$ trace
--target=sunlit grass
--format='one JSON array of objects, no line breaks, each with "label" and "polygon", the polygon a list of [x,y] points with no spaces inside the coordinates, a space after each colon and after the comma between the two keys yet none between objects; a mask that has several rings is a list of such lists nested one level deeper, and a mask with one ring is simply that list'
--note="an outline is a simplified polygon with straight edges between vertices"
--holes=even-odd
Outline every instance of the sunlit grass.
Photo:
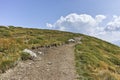
[{"label": "sunlit grass", "polygon": [[34,29],[10,26],[8,27],[0,26],[0,73],[4,72],[8,69],[15,66],[18,60],[23,59],[21,60],[25,60],[30,57],[29,56],[29,55],[24,54],[22,51],[27,48],[30,49],[33,47],[42,46],[48,45],[55,44],[59,45],[67,42],[68,39],[75,37],[82,37],[82,41],[81,39],[82,44],[77,44],[75,47],[75,54],[76,68],[77,72],[79,75],[79,79],[82,80],[119,80],[120,78],[120,49],[119,47],[104,41],[88,36],[81,34],[76,34],[68,32],[65,32],[53,30],[48,30]]},{"label": "sunlit grass", "polygon": [[22,59],[22,60],[26,60],[29,56],[25,54],[22,53],[23,50],[27,48],[31,49],[32,47],[43,46],[53,44],[53,43],[58,45],[62,43],[64,43],[70,38],[72,38],[76,36],[80,36],[78,34],[74,34],[69,32],[64,32],[53,30],[46,30],[27,28],[18,27],[10,26],[6,27],[4,26],[0,26],[0,73],[5,72],[5,70],[6,70],[14,66],[17,60]]},{"label": "sunlit grass", "polygon": [[120,57],[117,55],[120,55],[120,48],[116,46],[101,40],[91,37],[87,36],[83,36],[82,41],[81,39],[82,43],[83,44],[76,45],[75,51],[76,63],[76,68],[78,73],[80,77],[78,78],[81,80],[119,80],[120,78],[119,73],[117,72],[119,68],[118,68],[120,65]]}]

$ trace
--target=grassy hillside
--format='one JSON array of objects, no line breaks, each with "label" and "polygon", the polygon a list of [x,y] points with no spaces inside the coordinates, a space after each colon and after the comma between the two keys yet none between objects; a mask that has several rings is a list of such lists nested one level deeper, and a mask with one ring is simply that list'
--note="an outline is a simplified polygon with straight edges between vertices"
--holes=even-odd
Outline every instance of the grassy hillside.
[{"label": "grassy hillside", "polygon": [[76,34],[68,32],[64,32],[53,30],[48,30],[34,29],[10,26],[8,27],[0,26],[0,73],[5,72],[5,70],[6,70],[16,65],[16,61],[18,61],[23,56],[22,53],[23,49],[28,48],[47,45],[54,44],[60,45],[64,43],[67,43],[67,40],[74,37],[82,37],[82,41],[81,39],[82,44],[77,44],[75,47],[75,54],[76,68],[77,72],[79,75],[79,80],[120,80],[120,47],[114,45],[104,41],[100,40],[96,38],[80,34]]},{"label": "grassy hillside", "polygon": [[82,41],[81,39],[82,43],[83,44],[80,44],[76,45],[75,51],[76,53],[75,52],[76,60],[76,68],[79,75],[80,75],[79,80],[120,80],[120,47],[118,47],[107,42],[91,37],[87,36],[83,36]]},{"label": "grassy hillside", "polygon": [[56,44],[59,45],[64,43],[67,42],[68,39],[73,37],[74,36],[78,36],[78,34],[75,34],[67,32],[63,32],[52,30],[53,31],[49,30],[46,30],[34,29],[18,27],[10,26],[8,27],[0,26],[0,73],[5,72],[5,70],[16,65],[16,61],[18,61],[22,57],[26,56],[22,54],[23,49],[28,48],[30,48],[38,46],[43,46],[52,44]]}]

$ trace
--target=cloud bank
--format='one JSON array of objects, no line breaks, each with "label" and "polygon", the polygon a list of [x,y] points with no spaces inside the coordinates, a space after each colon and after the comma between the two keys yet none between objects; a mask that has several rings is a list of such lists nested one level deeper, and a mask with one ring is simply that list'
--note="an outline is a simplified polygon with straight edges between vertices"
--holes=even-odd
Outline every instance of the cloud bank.
[{"label": "cloud bank", "polygon": [[120,31],[120,16],[113,16],[113,20],[107,23],[107,27],[104,29],[107,31]]},{"label": "cloud bank", "polygon": [[[46,24],[49,29],[53,29],[65,31],[69,31],[74,32],[81,33],[97,37],[110,42],[120,41],[120,16],[118,16],[114,15],[111,21],[110,21],[106,23],[105,24],[104,19],[106,19],[108,18],[104,15],[97,15],[94,17],[90,16],[92,15],[84,14],[80,14],[72,13],[64,17],[62,16],[54,23],[52,24],[48,23]],[[103,26],[102,24],[104,23],[105,25]]]}]

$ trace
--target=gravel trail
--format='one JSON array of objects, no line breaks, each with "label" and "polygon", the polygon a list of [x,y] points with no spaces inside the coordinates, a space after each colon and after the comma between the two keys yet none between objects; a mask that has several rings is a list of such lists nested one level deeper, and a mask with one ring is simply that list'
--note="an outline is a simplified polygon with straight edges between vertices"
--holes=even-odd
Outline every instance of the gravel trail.
[{"label": "gravel trail", "polygon": [[[34,61],[30,60],[24,61],[19,62],[17,66],[14,68],[9,70],[5,73],[0,76],[0,79],[3,80],[77,80],[76,77],[77,77],[76,75],[74,54],[74,45],[76,44],[70,43],[72,44],[68,44],[57,47],[55,47],[44,49],[44,54],[42,54],[38,55],[38,56]],[[35,51],[40,51],[39,49]]]}]

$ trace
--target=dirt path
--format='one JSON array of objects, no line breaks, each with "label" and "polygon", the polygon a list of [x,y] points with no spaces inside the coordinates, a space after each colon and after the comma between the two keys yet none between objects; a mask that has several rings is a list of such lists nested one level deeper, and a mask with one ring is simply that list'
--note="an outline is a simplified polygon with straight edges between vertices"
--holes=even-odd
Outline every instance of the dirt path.
[{"label": "dirt path", "polygon": [[8,70],[7,72],[1,75],[1,80],[77,80],[76,77],[75,65],[74,58],[74,45],[76,44],[67,44],[69,45],[65,45],[53,48],[49,48],[45,50],[45,54],[43,56],[43,54],[38,56],[38,58],[34,61],[30,60],[23,62],[21,62],[13,69]]}]

